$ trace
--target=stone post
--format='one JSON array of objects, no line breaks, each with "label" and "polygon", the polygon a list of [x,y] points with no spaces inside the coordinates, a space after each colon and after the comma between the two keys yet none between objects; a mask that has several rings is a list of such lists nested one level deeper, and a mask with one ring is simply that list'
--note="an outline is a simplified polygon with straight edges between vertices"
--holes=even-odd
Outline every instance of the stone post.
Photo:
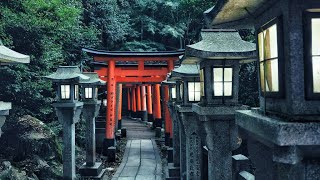
[{"label": "stone post", "polygon": [[2,131],[1,129],[5,122],[7,114],[8,115],[9,115],[9,111],[11,108],[11,103],[4,102],[0,101],[0,136],[1,138]]},{"label": "stone post", "polygon": [[56,113],[60,123],[63,125],[63,178],[67,180],[73,180],[76,178],[75,163],[75,125],[79,120],[79,119],[83,105],[82,101],[76,103],[68,104],[60,103],[56,103],[52,105],[55,107]]},{"label": "stone post", "polygon": [[102,163],[100,162],[96,162],[96,156],[95,125],[95,118],[98,114],[100,107],[101,101],[96,101],[98,102],[94,102],[90,103],[86,102],[83,107],[83,118],[85,119],[86,123],[86,162],[81,166],[80,170],[79,170],[82,177],[85,177],[99,179],[104,175],[105,169],[102,169]]},{"label": "stone post", "polygon": [[[202,146],[200,133],[199,129],[200,125],[200,123],[196,117],[194,115],[191,109],[191,107],[188,107],[178,106],[178,110],[180,111],[181,121],[182,121],[185,133],[185,142],[183,142],[182,141],[181,147],[183,146],[182,144],[185,143],[185,147],[186,149],[185,153],[186,169],[186,179],[189,180],[200,180],[203,178],[202,175]],[[180,176],[183,178],[184,173]],[[185,162],[180,162],[181,164]]]}]

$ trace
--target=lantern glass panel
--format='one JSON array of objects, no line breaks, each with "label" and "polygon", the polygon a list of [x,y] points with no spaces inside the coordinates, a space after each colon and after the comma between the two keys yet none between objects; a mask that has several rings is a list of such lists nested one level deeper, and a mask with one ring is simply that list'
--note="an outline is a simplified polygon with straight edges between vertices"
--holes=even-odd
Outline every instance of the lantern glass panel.
[{"label": "lantern glass panel", "polygon": [[176,99],[176,87],[172,87],[171,91],[172,95],[171,93],[172,96],[172,99]]},{"label": "lantern glass panel", "polygon": [[313,93],[320,93],[320,42],[318,39],[320,36],[320,18],[313,18],[311,22],[312,22],[312,68],[313,86]]},{"label": "lantern glass panel", "polygon": [[93,89],[91,88],[85,88],[85,98],[88,99],[92,99],[93,95],[92,97]]},{"label": "lantern glass panel", "polygon": [[61,95],[61,99],[65,100],[70,99],[70,92],[71,94],[70,89],[70,85],[62,85],[60,86],[61,90],[60,88]]},{"label": "lantern glass panel", "polygon": [[279,92],[279,77],[278,56],[278,45],[277,28],[277,24],[274,24],[265,30],[259,33],[258,36],[259,55],[260,65],[260,78],[261,90],[267,92]]},{"label": "lantern glass panel", "polygon": [[188,82],[188,99],[191,103],[192,102],[200,101],[200,82]]},{"label": "lantern glass panel", "polygon": [[180,85],[180,93],[179,91],[180,95],[180,98],[183,99],[183,82],[181,82]]},{"label": "lantern glass panel", "polygon": [[79,87],[80,86],[76,85],[74,87],[74,99],[77,100],[79,96]]},{"label": "lantern glass panel", "polygon": [[224,68],[217,67],[219,68],[213,68],[213,86],[214,96],[218,97],[227,96],[232,96],[232,81],[233,75],[232,68],[222,67]]}]

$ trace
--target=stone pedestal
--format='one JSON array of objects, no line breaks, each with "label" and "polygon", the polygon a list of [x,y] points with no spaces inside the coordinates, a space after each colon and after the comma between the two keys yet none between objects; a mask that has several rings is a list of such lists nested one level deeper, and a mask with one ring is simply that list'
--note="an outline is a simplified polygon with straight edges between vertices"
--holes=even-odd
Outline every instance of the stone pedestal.
[{"label": "stone pedestal", "polygon": [[141,115],[141,119],[142,121],[147,122],[148,120],[148,115],[147,111],[141,111],[140,114]]},{"label": "stone pedestal", "polygon": [[257,110],[249,110],[245,111],[239,111],[236,115],[236,123],[239,127],[239,131],[244,135],[243,138],[247,138],[248,142],[248,147],[249,157],[252,162],[255,169],[255,178],[260,180],[272,179],[276,180],[307,179],[318,179],[320,176],[320,138],[320,122],[286,122],[284,119],[265,116],[257,112]]},{"label": "stone pedestal", "polygon": [[200,126],[200,122],[194,115],[190,106],[189,107],[183,106],[178,106],[178,110],[181,114],[181,120],[183,124],[184,127],[186,140],[185,144],[186,150],[186,179],[189,180],[201,180],[202,178],[202,169],[201,171],[202,165],[202,148],[200,130],[201,132]]},{"label": "stone pedestal", "polygon": [[[169,109],[171,118],[172,120],[173,129],[172,148],[172,158],[173,156],[172,162],[169,167],[169,165],[168,164],[169,172],[169,176],[172,177],[180,177],[180,141],[179,126],[179,121],[177,117],[178,115],[177,111],[175,109],[175,103],[171,101],[169,101],[168,104]],[[173,175],[175,176],[170,176]],[[179,172],[177,172],[178,170]]]},{"label": "stone pedestal", "polygon": [[0,136],[1,138],[2,131],[1,129],[5,122],[7,114],[8,115],[9,115],[9,111],[11,108],[11,103],[4,102],[0,101]]},{"label": "stone pedestal", "polygon": [[219,105],[210,107],[206,106],[201,106],[197,104],[193,104],[192,109],[203,124],[203,129],[206,135],[205,141],[208,149],[208,179],[227,180],[232,179],[232,151],[238,148],[241,144],[237,144],[237,130],[235,124],[235,114],[236,110],[243,109],[248,109],[248,106],[234,105],[225,106],[223,105]]},{"label": "stone pedestal", "polygon": [[60,123],[62,123],[63,127],[63,178],[67,180],[74,180],[76,177],[76,173],[75,168],[76,170],[75,159],[75,125],[79,120],[83,104],[82,102],[79,102],[75,103],[56,103],[52,105],[55,107],[56,113]]},{"label": "stone pedestal", "polygon": [[86,123],[86,161],[80,169],[80,173],[82,177],[100,179],[103,175],[105,170],[102,169],[102,164],[96,162],[96,156],[95,125],[95,118],[98,114],[100,107],[101,102],[97,101],[99,102],[91,102],[93,103],[85,102],[85,103],[83,107],[83,118],[85,119]]},{"label": "stone pedestal", "polygon": [[180,144],[179,142],[180,152],[179,150],[180,157],[179,161],[180,165],[180,175],[181,179],[185,180],[187,177],[187,170],[186,153],[186,134],[184,124],[182,118],[182,114],[179,109],[183,110],[180,105],[177,105],[176,108],[177,117],[179,128],[179,134]]},{"label": "stone pedestal", "polygon": [[153,122],[154,118],[153,120],[153,114],[149,114],[147,115],[148,117],[148,122]]}]

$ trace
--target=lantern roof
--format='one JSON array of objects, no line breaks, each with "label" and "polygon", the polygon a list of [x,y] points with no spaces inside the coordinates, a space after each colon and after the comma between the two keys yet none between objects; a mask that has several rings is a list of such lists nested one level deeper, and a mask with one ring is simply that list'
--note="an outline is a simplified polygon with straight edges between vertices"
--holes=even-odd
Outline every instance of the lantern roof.
[{"label": "lantern roof", "polygon": [[96,72],[83,72],[85,73],[81,73],[84,75],[90,78],[91,79],[82,79],[80,80],[80,84],[88,84],[101,85],[105,85],[106,83],[106,81],[101,80]]},{"label": "lantern roof", "polygon": [[181,66],[177,68],[175,68],[172,70],[170,78],[176,79],[176,77],[198,77],[199,75],[199,65],[195,64],[181,64]]},{"label": "lantern roof", "polygon": [[82,74],[81,75],[80,69],[76,66],[59,66],[57,70],[57,71],[50,75],[46,76],[45,77],[54,81],[59,81],[73,79],[77,78],[85,80],[89,80],[90,79],[89,77]]},{"label": "lantern roof", "polygon": [[237,28],[241,29],[248,28],[253,28],[254,18],[253,14],[258,14],[268,7],[273,4],[278,0],[222,0],[218,0],[214,6],[204,12],[204,18],[208,27],[215,28]]},{"label": "lantern roof", "polygon": [[0,101],[0,111],[10,110],[12,107],[12,106],[10,102],[6,102]]},{"label": "lantern roof", "polygon": [[0,44],[0,64],[8,64],[25,63],[30,63],[30,56],[19,53],[8,48],[3,45]]},{"label": "lantern roof", "polygon": [[198,61],[201,59],[215,59],[222,60],[220,59],[237,60],[252,60],[256,58],[256,47],[255,43],[248,42],[243,40],[242,39],[237,31],[232,29],[205,29],[207,30],[202,30],[201,35],[203,40],[199,42],[192,45],[188,45],[186,51],[186,57],[198,57],[193,60]]},{"label": "lantern roof", "polygon": [[170,79],[169,80],[169,76],[168,79],[165,80],[161,82],[161,84],[174,85],[176,84],[176,81],[174,81]]}]

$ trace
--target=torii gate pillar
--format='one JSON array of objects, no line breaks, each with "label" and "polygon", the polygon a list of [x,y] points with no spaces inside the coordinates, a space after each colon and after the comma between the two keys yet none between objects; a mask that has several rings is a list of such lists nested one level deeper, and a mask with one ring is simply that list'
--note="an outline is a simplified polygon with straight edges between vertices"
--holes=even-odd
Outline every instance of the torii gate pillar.
[{"label": "torii gate pillar", "polygon": [[115,69],[115,60],[110,60],[108,66],[108,71],[107,92],[107,98],[108,106],[107,104],[106,129],[106,137],[104,141],[103,150],[103,154],[107,155],[110,161],[114,162],[115,158],[115,143],[116,145],[115,138],[114,130],[115,124],[116,102],[116,90]]}]

